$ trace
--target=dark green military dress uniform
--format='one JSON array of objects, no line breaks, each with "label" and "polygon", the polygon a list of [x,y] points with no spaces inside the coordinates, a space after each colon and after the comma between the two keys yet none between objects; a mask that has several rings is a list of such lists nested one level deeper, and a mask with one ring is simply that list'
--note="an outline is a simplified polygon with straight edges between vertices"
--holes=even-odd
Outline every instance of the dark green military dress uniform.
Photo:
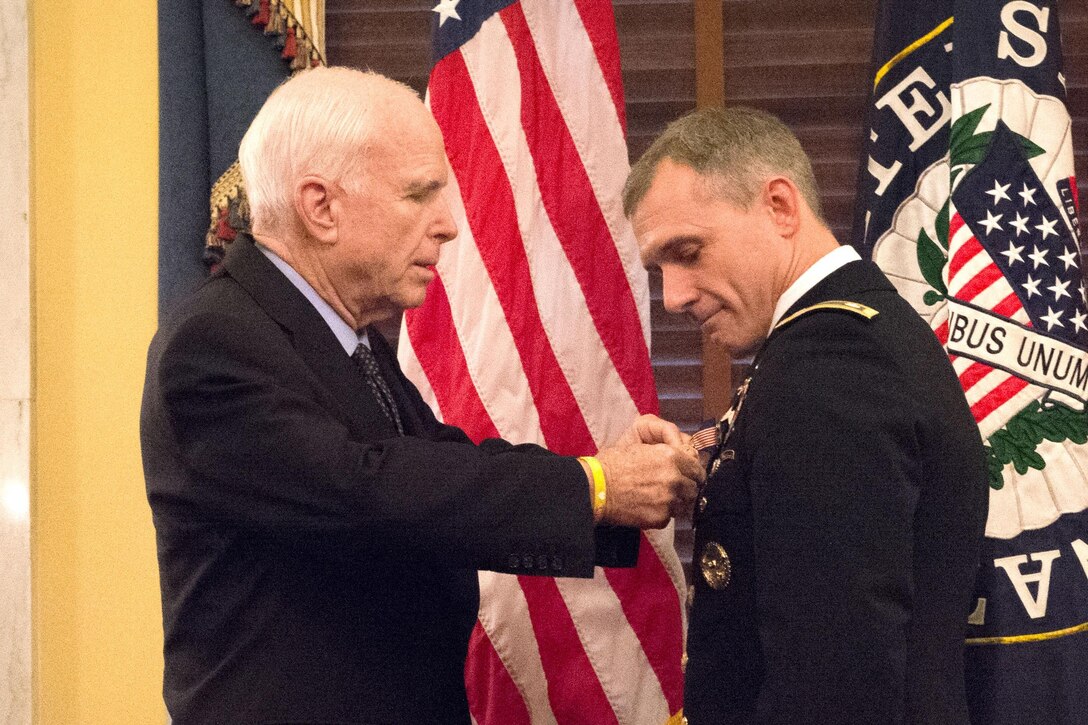
[{"label": "dark green military dress uniform", "polygon": [[790,308],[762,347],[722,426],[695,510],[694,588],[687,647],[685,714],[691,725],[734,723],[846,724],[967,723],[961,654],[987,507],[987,488],[982,443],[951,364],[931,330],[870,261],[854,261],[829,275]]}]

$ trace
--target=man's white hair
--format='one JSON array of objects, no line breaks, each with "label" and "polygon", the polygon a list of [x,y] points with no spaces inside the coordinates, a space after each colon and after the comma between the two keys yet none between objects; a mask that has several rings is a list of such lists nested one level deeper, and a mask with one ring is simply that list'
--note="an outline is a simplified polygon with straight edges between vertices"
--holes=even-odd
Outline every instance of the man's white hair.
[{"label": "man's white hair", "polygon": [[283,225],[295,217],[293,198],[295,183],[306,174],[314,174],[340,184],[352,192],[361,178],[372,135],[381,131],[381,124],[391,106],[410,98],[419,104],[418,95],[410,87],[376,73],[341,67],[317,67],[297,74],[278,87],[265,102],[242,139],[239,150],[239,161],[248,199],[253,230],[260,232],[283,231]]}]

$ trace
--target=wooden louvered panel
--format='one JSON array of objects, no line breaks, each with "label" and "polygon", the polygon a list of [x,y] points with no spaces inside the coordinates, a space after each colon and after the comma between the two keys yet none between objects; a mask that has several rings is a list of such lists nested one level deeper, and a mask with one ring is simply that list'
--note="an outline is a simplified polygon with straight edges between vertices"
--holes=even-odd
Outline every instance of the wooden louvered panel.
[{"label": "wooden louvered panel", "polygon": [[803,4],[778,0],[727,0],[724,4],[725,42],[725,91],[727,103],[751,105],[774,113],[791,126],[812,158],[826,220],[840,240],[848,242],[870,80],[874,2],[841,2],[837,0],[812,0]]},{"label": "wooden louvered panel", "polygon": [[618,33],[628,121],[628,146],[632,162],[638,158],[670,121],[695,107],[695,81],[694,20],[692,0],[618,0],[614,4]]},{"label": "wooden louvered panel", "polygon": [[[430,36],[433,1],[429,0],[369,0],[362,2],[351,0],[326,0],[326,17],[327,57],[330,65],[339,65],[372,70],[407,84],[422,95],[425,91],[431,62]],[[395,348],[398,343],[401,315],[376,325]]]},{"label": "wooden louvered panel", "polygon": [[328,57],[330,64],[370,69],[406,83],[422,94],[425,90],[431,61],[430,34],[433,2],[429,0],[369,0],[361,3],[348,0],[326,0]]}]

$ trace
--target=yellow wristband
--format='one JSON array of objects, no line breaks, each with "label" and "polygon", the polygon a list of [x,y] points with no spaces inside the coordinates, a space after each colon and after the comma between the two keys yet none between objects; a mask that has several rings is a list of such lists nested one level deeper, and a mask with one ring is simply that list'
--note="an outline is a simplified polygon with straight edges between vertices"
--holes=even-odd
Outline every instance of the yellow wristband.
[{"label": "yellow wristband", "polygon": [[583,461],[588,465],[592,475],[593,485],[593,489],[592,506],[595,517],[604,509],[606,502],[606,481],[604,471],[602,466],[596,457],[588,456],[578,457],[578,461]]}]

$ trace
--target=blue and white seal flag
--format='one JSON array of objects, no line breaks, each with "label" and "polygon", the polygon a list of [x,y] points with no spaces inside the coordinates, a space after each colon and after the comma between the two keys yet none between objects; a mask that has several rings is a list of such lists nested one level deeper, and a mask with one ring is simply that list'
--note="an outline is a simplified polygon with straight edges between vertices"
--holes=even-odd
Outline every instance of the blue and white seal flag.
[{"label": "blue and white seal flag", "polygon": [[1082,265],[1071,120],[1067,111],[1056,3],[1040,0],[885,0],[878,11],[869,140],[862,162],[853,244],[873,258],[928,321],[948,351],[985,442],[990,466],[990,508],[974,605],[968,621],[966,660],[968,696],[973,723],[1088,723],[1088,410],[1088,309]]}]

